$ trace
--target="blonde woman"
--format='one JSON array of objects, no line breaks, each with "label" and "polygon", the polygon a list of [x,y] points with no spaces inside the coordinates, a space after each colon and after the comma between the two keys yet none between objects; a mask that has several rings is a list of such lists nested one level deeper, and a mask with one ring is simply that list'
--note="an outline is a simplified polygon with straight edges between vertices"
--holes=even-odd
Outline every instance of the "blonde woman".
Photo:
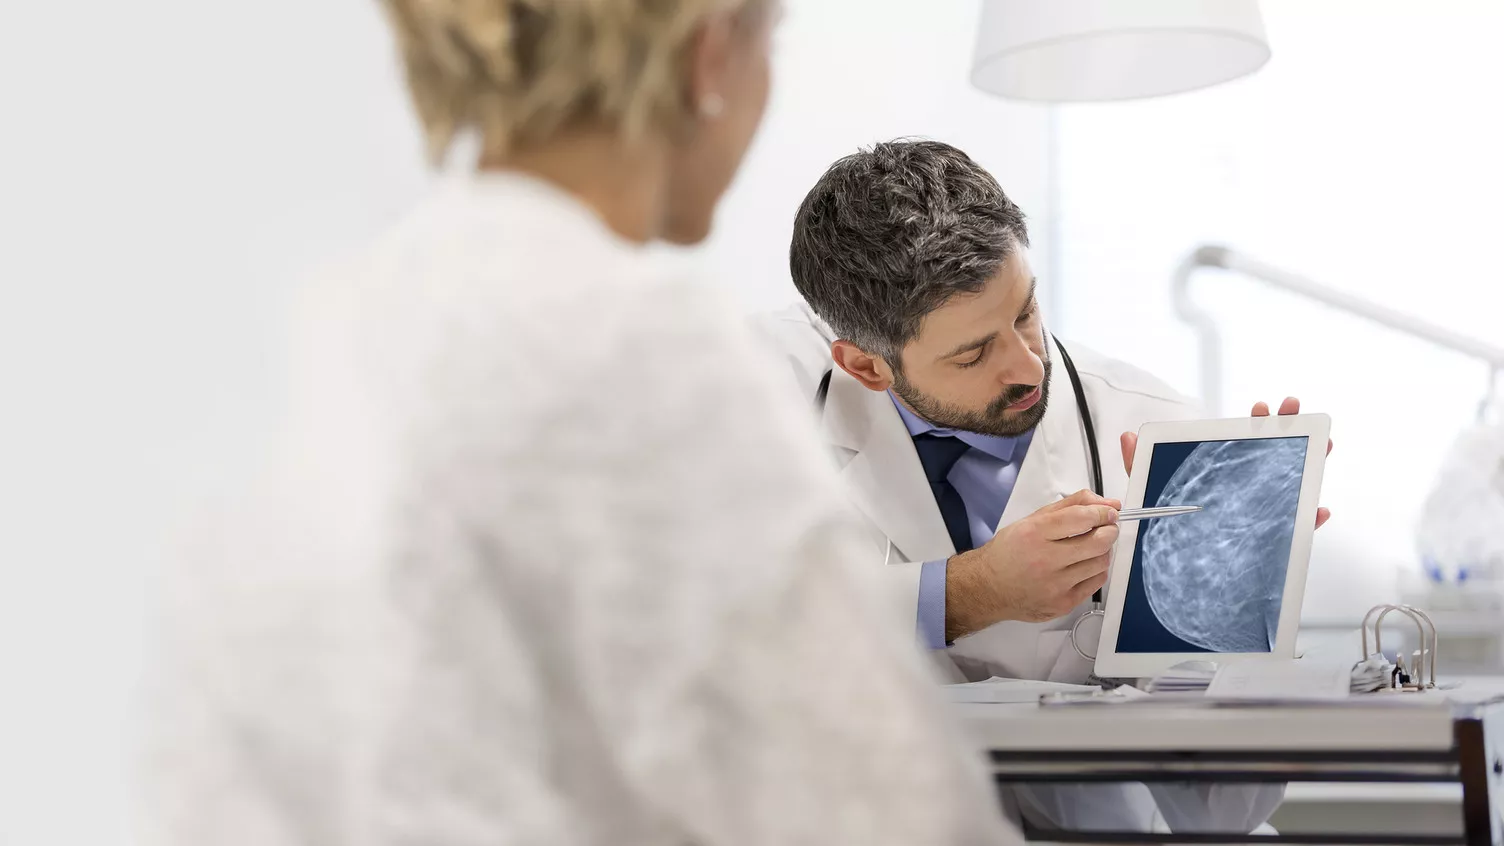
[{"label": "blonde woman", "polygon": [[764,112],[776,0],[387,0],[412,95],[435,160],[468,134],[482,150],[474,175],[451,182],[320,290],[300,362],[306,383],[283,471],[270,479],[258,521],[227,535],[211,587],[194,588],[177,608],[185,664],[166,678],[153,837],[182,846],[432,844],[1003,844],[1015,842],[977,765],[935,705],[914,644],[888,625],[875,550],[848,516],[802,409],[787,399],[708,279],[666,264],[644,245],[700,242]]}]

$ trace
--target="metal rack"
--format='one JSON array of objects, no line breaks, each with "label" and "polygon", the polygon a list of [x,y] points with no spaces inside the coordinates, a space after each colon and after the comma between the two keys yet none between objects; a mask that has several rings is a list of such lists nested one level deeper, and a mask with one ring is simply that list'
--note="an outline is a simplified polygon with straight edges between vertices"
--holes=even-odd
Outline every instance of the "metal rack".
[{"label": "metal rack", "polygon": [[[1418,691],[1436,689],[1436,680],[1439,640],[1436,626],[1427,613],[1410,605],[1383,604],[1371,608],[1364,618],[1362,626],[1362,651],[1360,661],[1383,655],[1382,638],[1382,623],[1389,614],[1397,611],[1411,619],[1415,623],[1419,648],[1414,651],[1414,680],[1405,682],[1403,656],[1397,656],[1395,683],[1392,689]],[[1371,625],[1374,638],[1374,649],[1370,652],[1368,637]]]}]

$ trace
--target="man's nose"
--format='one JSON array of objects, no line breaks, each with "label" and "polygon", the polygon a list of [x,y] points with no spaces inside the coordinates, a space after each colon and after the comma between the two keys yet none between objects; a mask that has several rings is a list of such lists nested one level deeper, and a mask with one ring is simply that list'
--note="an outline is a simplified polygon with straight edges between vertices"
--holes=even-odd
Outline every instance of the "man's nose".
[{"label": "man's nose", "polygon": [[999,381],[1005,385],[1038,385],[1044,380],[1044,365],[1040,357],[1023,341],[1019,340],[1009,344],[1002,358],[1002,367],[998,375]]}]

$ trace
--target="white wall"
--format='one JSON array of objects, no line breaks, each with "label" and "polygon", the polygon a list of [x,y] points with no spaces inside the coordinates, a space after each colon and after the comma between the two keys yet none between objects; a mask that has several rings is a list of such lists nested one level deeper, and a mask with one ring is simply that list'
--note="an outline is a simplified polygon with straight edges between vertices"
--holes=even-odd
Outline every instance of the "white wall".
[{"label": "white wall", "polygon": [[[301,272],[322,258],[356,245],[420,195],[426,178],[374,0],[237,3],[87,0],[73,3],[5,3],[0,11],[0,101],[6,109],[0,152],[0,380],[5,396],[0,454],[0,751],[0,844],[127,843],[129,707],[143,666],[141,609],[152,567],[169,544],[175,518],[220,478],[254,460],[267,420],[279,347],[277,313]],[[792,212],[827,163],[863,144],[899,135],[921,134],[958,142],[996,172],[1016,199],[1041,222],[1046,218],[1045,113],[992,101],[968,90],[965,79],[976,1],[915,4],[910,0],[792,0],[780,48],[779,87],[763,133],[723,210],[713,248],[728,284],[755,308],[791,299],[785,256]]]},{"label": "white wall", "polygon": [[0,844],[122,843],[129,809],[124,771],[128,710],[141,666],[141,602],[150,567],[170,536],[170,519],[213,474],[246,462],[262,429],[275,343],[270,318],[299,268],[361,235],[410,200],[423,181],[402,103],[391,94],[386,50],[372,5],[354,0],[236,4],[156,0],[126,4],[99,1],[75,4],[7,3],[0,13],[0,101],[6,108],[0,164],[0,277],[6,286],[0,320],[0,384],[5,385],[4,436],[0,438],[0,668]]},{"label": "white wall", "polygon": [[[1498,107],[1504,71],[1504,6],[1467,0],[1418,4],[1385,0],[1266,0],[1264,7],[1274,56],[1255,77],[1219,88],[1162,100],[1061,110],[1062,240],[1070,334],[1151,368],[1190,393],[1198,387],[1195,339],[1171,314],[1167,282],[1178,260],[1198,242],[1224,243],[1336,287],[1499,344],[1504,341],[1504,295],[1496,246],[1504,226],[1504,113]],[[1413,566],[1416,513],[1453,435],[1470,421],[1486,385],[1483,366],[1237,277],[1208,270],[1198,277],[1194,295],[1217,315],[1226,337],[1223,413],[1241,413],[1253,400],[1299,395],[1308,409],[1332,414],[1337,448],[1330,462],[1323,499],[1336,514],[1316,543],[1306,602],[1307,617],[1357,619],[1372,603],[1394,599],[1396,570]]]}]

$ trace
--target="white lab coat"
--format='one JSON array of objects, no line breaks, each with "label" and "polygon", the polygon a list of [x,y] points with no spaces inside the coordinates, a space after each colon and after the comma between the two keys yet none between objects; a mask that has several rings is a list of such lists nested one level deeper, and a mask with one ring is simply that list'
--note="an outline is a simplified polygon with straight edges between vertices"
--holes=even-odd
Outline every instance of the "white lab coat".
[{"label": "white lab coat", "polygon": [[[906,603],[894,626],[904,631],[914,631],[921,564],[956,554],[904,423],[887,394],[870,390],[836,367],[817,424],[876,546],[886,551],[894,580]],[[1123,497],[1127,487],[1119,436],[1150,421],[1196,418],[1197,406],[1145,372],[1066,341],[1092,412],[1107,496]],[[1084,604],[1069,615],[1046,623],[1002,622],[960,640],[946,650],[933,652],[942,674],[953,681],[980,680],[994,676],[1079,683],[1087,681],[1093,667],[1070,646],[1069,629],[1089,607]],[[1064,496],[1091,487],[1089,455],[1074,393],[1056,347],[1051,341],[1052,369],[1046,414],[1034,434],[1000,524],[1005,526]],[[1061,787],[1028,791],[1020,797],[1024,807],[1037,810],[1036,822],[1080,828],[1147,830],[1156,825],[1154,802],[1141,785],[1081,788]],[[1249,831],[1264,822],[1283,797],[1283,788],[1227,785],[1188,789],[1172,785],[1151,788],[1170,828]],[[798,397],[812,409],[820,378],[833,367],[830,350],[834,332],[802,303],[756,320],[754,325],[793,372]]]},{"label": "white lab coat", "polygon": [[270,476],[254,520],[238,520],[193,558],[169,617],[174,659],[157,683],[145,844],[168,846],[451,844],[728,844],[1016,844],[1020,837],[1006,826],[976,751],[963,746],[910,639],[894,630],[868,544],[799,408],[713,287],[614,237],[574,199],[517,176],[447,186],[364,256],[319,285],[297,362],[305,377],[281,472]]}]

